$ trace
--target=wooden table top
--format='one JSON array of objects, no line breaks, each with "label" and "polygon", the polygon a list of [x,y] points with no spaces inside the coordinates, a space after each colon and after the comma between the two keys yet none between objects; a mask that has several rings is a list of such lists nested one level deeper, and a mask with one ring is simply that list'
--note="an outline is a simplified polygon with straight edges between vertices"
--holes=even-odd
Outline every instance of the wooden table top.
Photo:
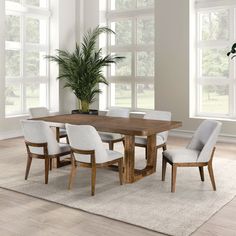
[{"label": "wooden table top", "polygon": [[42,120],[47,122],[56,123],[67,123],[77,125],[91,125],[95,127],[98,131],[118,133],[126,135],[147,136],[173,129],[178,128],[182,126],[182,122],[178,121],[166,121],[154,120],[135,118],[122,118],[118,117],[100,116],[95,115],[73,114],[68,114],[64,115],[60,115],[37,118],[32,119],[35,120]]}]

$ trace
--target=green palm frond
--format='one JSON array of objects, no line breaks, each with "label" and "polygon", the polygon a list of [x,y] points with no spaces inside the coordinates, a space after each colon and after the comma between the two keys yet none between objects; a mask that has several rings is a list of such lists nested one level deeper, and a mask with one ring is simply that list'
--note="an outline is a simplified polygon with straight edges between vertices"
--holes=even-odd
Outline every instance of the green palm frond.
[{"label": "green palm frond", "polygon": [[102,93],[100,89],[98,89],[98,84],[102,83],[108,85],[107,81],[103,74],[103,68],[109,66],[109,65],[118,63],[121,60],[125,58],[123,57],[109,54],[105,56],[102,55],[102,49],[97,48],[97,42],[100,34],[105,33],[114,33],[112,30],[106,27],[96,27],[96,28],[87,32],[84,36],[81,45],[77,44],[75,45],[75,49],[72,53],[66,50],[57,50],[56,55],[52,56],[46,56],[47,59],[58,64],[60,68],[60,74],[58,77],[59,80],[63,80],[65,83],[65,87],[71,88],[76,97],[82,101],[87,101],[89,104],[95,101],[96,94]]}]

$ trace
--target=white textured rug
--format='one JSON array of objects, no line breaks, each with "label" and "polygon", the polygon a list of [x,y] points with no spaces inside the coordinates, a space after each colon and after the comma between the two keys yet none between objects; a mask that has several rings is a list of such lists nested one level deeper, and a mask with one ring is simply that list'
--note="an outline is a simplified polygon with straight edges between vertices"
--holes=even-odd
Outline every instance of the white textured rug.
[{"label": "white textured rug", "polygon": [[[170,193],[170,166],[168,166],[165,183],[161,181],[161,172],[160,155],[159,159],[157,173],[132,184],[120,186],[118,179],[118,173],[108,170],[99,169],[97,174],[96,197],[90,197],[90,169],[79,168],[74,186],[71,191],[67,191],[67,185],[70,166],[54,170],[50,173],[48,186],[44,184],[43,160],[33,160],[31,170],[28,181],[24,181],[24,175],[26,159],[21,150],[21,155],[13,160],[8,158],[10,156],[1,157],[0,168],[0,187],[5,188],[55,202],[92,213],[140,226],[159,232],[171,235],[189,235],[212,216],[216,212],[232,199],[236,194],[236,161],[215,158],[214,166],[217,188],[216,192],[212,191],[212,187],[208,176],[208,172],[205,170],[205,182],[201,183],[198,168],[179,168],[177,175],[177,193]],[[144,165],[143,158],[138,156],[137,161],[138,166]]]}]

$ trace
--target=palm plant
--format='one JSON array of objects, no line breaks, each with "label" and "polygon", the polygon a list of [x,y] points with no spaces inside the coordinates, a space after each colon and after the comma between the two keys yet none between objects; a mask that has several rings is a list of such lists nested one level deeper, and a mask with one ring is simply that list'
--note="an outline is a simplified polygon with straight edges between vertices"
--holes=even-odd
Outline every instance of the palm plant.
[{"label": "palm plant", "polygon": [[95,101],[97,93],[98,94],[102,92],[99,88],[99,84],[102,83],[108,85],[107,81],[103,74],[103,68],[116,63],[125,57],[118,56],[109,54],[105,56],[102,55],[102,49],[97,49],[97,41],[100,34],[105,33],[114,33],[112,30],[106,27],[99,27],[99,26],[92,30],[90,30],[84,34],[83,39],[81,45],[76,44],[74,52],[70,52],[65,50],[57,50],[57,55],[53,56],[50,55],[45,57],[51,61],[58,63],[60,69],[60,73],[57,78],[64,81],[65,83],[64,87],[69,87],[73,92],[78,99],[81,105],[82,112],[89,112],[89,105]]},{"label": "palm plant", "polygon": [[235,42],[232,46],[231,50],[227,53],[227,56],[230,56],[232,54],[231,60],[232,59],[235,57],[236,57],[236,44]]}]

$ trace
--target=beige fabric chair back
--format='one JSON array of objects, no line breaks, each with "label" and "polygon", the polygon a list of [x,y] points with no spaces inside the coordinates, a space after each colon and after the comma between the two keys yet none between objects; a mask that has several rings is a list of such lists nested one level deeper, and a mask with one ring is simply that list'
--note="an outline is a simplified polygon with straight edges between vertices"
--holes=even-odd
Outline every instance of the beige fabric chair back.
[{"label": "beige fabric chair back", "polygon": [[107,113],[106,115],[108,116],[115,117],[119,117],[128,118],[129,116],[129,114],[130,110],[125,108],[111,108]]},{"label": "beige fabric chair back", "polygon": [[[104,163],[108,161],[108,156],[101,139],[98,133],[94,127],[89,125],[74,125],[66,124],[66,128],[69,140],[70,146],[75,149],[91,151],[91,150],[95,150],[96,163]],[[88,158],[91,158],[87,155],[83,155],[74,153],[76,160],[80,162],[88,162]]]},{"label": "beige fabric chair back", "polygon": [[31,117],[31,118],[35,118],[44,117],[49,115],[49,112],[47,108],[45,107],[35,107],[33,108],[29,108],[29,113]]},{"label": "beige fabric chair back", "polygon": [[[171,112],[167,111],[163,111],[153,110],[154,111],[149,111],[144,115],[144,119],[157,120],[170,121],[171,119]],[[163,132],[156,134],[160,136],[163,138],[165,144],[166,140],[167,142],[168,135],[168,131]]]},{"label": "beige fabric chair back", "polygon": [[[51,129],[46,122],[40,121],[26,120],[21,121],[24,137],[26,141],[33,143],[47,143],[48,145],[48,154],[50,155],[54,155],[60,153],[60,149],[59,145],[56,140],[55,135]],[[39,147],[30,147],[30,151],[33,153],[38,154],[43,154],[43,148]]]},{"label": "beige fabric chair back", "polygon": [[204,120],[200,125],[193,135],[192,139],[186,148],[200,151],[200,154],[198,158],[198,162],[207,162],[210,160],[212,151],[215,145],[222,126],[222,123],[214,120]]}]

